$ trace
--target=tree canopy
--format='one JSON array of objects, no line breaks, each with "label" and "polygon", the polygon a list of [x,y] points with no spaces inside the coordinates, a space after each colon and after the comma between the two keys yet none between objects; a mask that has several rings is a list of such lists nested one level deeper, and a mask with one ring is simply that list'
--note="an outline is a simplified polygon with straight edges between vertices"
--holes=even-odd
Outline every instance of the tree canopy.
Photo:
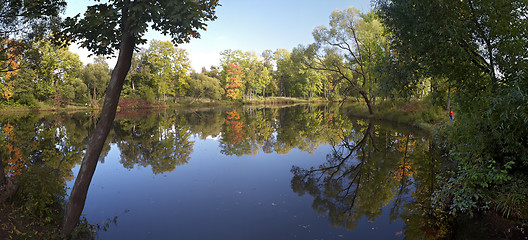
[{"label": "tree canopy", "polygon": [[[455,93],[455,109],[458,113],[454,124],[447,126],[441,135],[445,138],[446,147],[450,150],[450,159],[454,160],[459,169],[447,179],[451,187],[437,192],[436,199],[439,205],[448,209],[450,213],[470,212],[478,209],[510,186],[519,186],[528,179],[525,173],[528,161],[528,140],[526,139],[528,118],[528,100],[526,96],[528,89],[528,64],[527,57],[528,41],[526,37],[528,30],[527,11],[528,5],[527,1],[499,1],[481,0],[459,1],[417,1],[381,0],[377,2],[381,17],[391,35],[392,45],[398,53],[396,61],[407,69],[412,69],[436,80],[445,79]],[[446,199],[454,199],[450,204]]]}]

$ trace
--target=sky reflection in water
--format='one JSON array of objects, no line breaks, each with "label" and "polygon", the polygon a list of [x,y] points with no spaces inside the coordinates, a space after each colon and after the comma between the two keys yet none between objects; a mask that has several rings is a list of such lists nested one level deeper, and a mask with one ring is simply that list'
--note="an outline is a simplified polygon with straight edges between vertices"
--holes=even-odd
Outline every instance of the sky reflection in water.
[{"label": "sky reflection in water", "polygon": [[[331,226],[326,216],[320,216],[313,211],[312,206],[313,197],[305,195],[300,197],[291,190],[290,182],[292,175],[290,171],[292,165],[308,167],[318,165],[332,149],[327,145],[319,147],[314,154],[293,150],[287,155],[259,153],[255,156],[236,157],[219,154],[218,142],[212,139],[202,140],[194,138],[195,146],[189,163],[179,166],[172,172],[155,175],[149,167],[136,167],[130,170],[125,169],[120,163],[120,152],[115,143],[111,145],[111,149],[103,164],[99,164],[94,175],[83,213],[87,215],[89,222],[98,222],[118,215],[117,224],[110,227],[108,231],[99,233],[100,239],[157,239],[169,237],[176,237],[182,239],[257,239],[290,239],[296,237],[300,239],[335,239],[346,236],[365,237],[396,238],[395,234],[401,230],[403,223],[399,219],[389,225],[388,211],[374,222],[368,222],[366,218],[353,232]],[[72,172],[78,172],[78,165]],[[68,187],[74,184],[70,181]]]},{"label": "sky reflection in water", "polygon": [[[402,239],[405,234],[404,223],[399,216],[389,217],[395,197],[409,201],[410,197],[409,189],[414,189],[410,183],[400,184],[402,180],[397,177],[401,167],[397,163],[400,150],[380,147],[372,153],[359,155],[369,157],[365,164],[365,176],[359,185],[371,185],[370,190],[378,191],[376,184],[380,179],[369,180],[369,176],[381,176],[381,181],[391,186],[385,200],[367,199],[368,196],[386,195],[379,185],[379,194],[360,196],[350,214],[337,217],[352,216],[358,218],[357,225],[344,222],[333,223],[340,226],[333,226],[327,212],[319,210],[310,189],[306,188],[302,197],[292,190],[293,166],[307,171],[312,167],[326,166],[331,163],[331,157],[335,150],[330,144],[309,139],[314,147],[293,148],[285,154],[279,154],[275,151],[264,153],[262,145],[256,144],[260,149],[252,154],[240,154],[236,149],[226,154],[225,148],[236,147],[237,143],[225,143],[230,123],[226,121],[223,125],[223,132],[212,138],[193,134],[183,141],[192,147],[186,163],[181,161],[173,170],[160,171],[147,164],[124,164],[120,147],[132,142],[115,136],[106,157],[98,165],[91,184],[83,213],[90,223],[96,223],[117,217],[117,225],[111,224],[108,230],[98,232],[98,239],[164,239],[168,238],[189,239],[334,239],[348,238],[369,239]],[[362,147],[363,151],[377,141],[382,145],[398,145],[398,136],[406,136],[397,131],[376,125],[372,128],[377,136],[364,138],[373,142]],[[341,132],[347,132],[351,146],[366,136],[363,132],[367,123],[359,120],[353,120],[356,131],[351,128]],[[252,114],[239,110],[245,132],[251,131],[249,123]],[[268,136],[276,141],[288,130],[276,128],[276,132]],[[353,166],[360,162],[355,153],[345,162]],[[386,156],[386,160],[370,160],[371,155],[376,159],[376,154]],[[381,171],[369,172],[373,169],[389,166],[393,168]],[[321,183],[314,185],[325,187],[325,176],[320,176]],[[298,135],[309,134],[298,129],[292,129]],[[319,189],[319,194],[324,197],[328,189]],[[412,181],[412,174],[404,174],[403,178]],[[302,119],[289,120],[303,125]],[[376,205],[379,201],[382,206],[368,206],[370,202]],[[184,133],[188,127],[180,122]],[[380,162],[380,166],[373,165],[367,162]],[[73,184],[73,180],[66,183],[70,189]],[[71,170],[77,175],[79,166]],[[407,190],[399,192],[399,184]],[[283,128],[291,124],[277,124]],[[387,136],[380,136],[385,129]],[[325,112],[325,123],[329,114]],[[364,206],[367,210],[356,210]],[[334,145],[341,143],[334,139]],[[281,112],[281,117],[289,114]],[[244,141],[251,137],[243,136]],[[155,134],[151,137],[165,136]],[[280,109],[286,112],[294,110]],[[143,160],[149,157],[146,153]],[[384,162],[395,162],[388,165]],[[140,122],[134,128],[139,128]]]}]

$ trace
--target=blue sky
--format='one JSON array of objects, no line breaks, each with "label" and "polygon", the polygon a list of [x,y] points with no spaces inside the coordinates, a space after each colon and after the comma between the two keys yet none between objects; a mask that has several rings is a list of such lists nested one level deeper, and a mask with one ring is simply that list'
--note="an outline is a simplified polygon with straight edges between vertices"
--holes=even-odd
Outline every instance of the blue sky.
[{"label": "blue sky", "polygon": [[[217,8],[218,20],[208,23],[207,31],[202,31],[200,39],[194,39],[189,43],[178,46],[187,50],[194,69],[199,71],[204,66],[218,65],[221,51],[228,49],[240,49],[244,51],[254,51],[260,54],[265,49],[275,50],[281,48],[290,50],[300,44],[306,45],[313,42],[312,32],[315,27],[321,25],[327,25],[332,11],[338,9],[345,9],[349,7],[355,7],[364,12],[370,11],[370,0],[220,0],[221,6]],[[86,6],[96,3],[92,0],[88,1],[69,0],[65,15],[70,16],[85,12]],[[84,62],[91,62],[87,57],[88,51],[72,46],[70,50],[79,54]],[[149,39],[169,40],[169,38],[158,33],[151,31],[145,36]],[[115,64],[115,60],[109,60],[110,65]]]}]

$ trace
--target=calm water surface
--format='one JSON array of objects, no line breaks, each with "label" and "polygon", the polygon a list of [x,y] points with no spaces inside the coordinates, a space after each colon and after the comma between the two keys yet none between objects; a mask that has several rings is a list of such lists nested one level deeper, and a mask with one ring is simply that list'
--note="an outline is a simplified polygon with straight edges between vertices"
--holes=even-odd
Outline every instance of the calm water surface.
[{"label": "calm water surface", "polygon": [[[105,231],[98,231],[97,239],[404,239],[423,239],[434,233],[428,231],[426,214],[438,166],[437,156],[427,136],[417,131],[351,117],[353,112],[345,107],[331,106],[297,106],[280,108],[249,107],[206,110],[168,110],[161,112],[124,112],[118,115],[92,180],[83,214],[90,224],[110,223]],[[1,119],[0,125],[7,140],[13,140],[12,145],[31,155],[30,163],[41,161],[62,174],[57,182],[70,191],[89,135],[94,126],[93,116],[88,113],[76,113],[45,116],[19,116]],[[15,164],[8,165],[10,177],[18,174]],[[5,133],[8,128],[13,128],[11,135]],[[24,140],[35,144],[22,144]]]}]

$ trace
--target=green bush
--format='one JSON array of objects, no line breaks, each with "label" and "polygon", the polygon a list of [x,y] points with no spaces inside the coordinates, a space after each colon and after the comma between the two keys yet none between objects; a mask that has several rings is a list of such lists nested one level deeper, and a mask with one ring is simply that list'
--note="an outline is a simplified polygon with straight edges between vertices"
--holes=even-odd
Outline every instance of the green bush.
[{"label": "green bush", "polygon": [[147,87],[143,87],[143,86],[138,88],[139,94],[141,97],[149,102],[154,102],[156,99],[156,95],[152,89]]},{"label": "green bush", "polygon": [[22,93],[16,100],[17,103],[23,105],[27,106],[31,108],[36,108],[39,106],[39,102],[37,100],[32,94],[28,93]]}]

